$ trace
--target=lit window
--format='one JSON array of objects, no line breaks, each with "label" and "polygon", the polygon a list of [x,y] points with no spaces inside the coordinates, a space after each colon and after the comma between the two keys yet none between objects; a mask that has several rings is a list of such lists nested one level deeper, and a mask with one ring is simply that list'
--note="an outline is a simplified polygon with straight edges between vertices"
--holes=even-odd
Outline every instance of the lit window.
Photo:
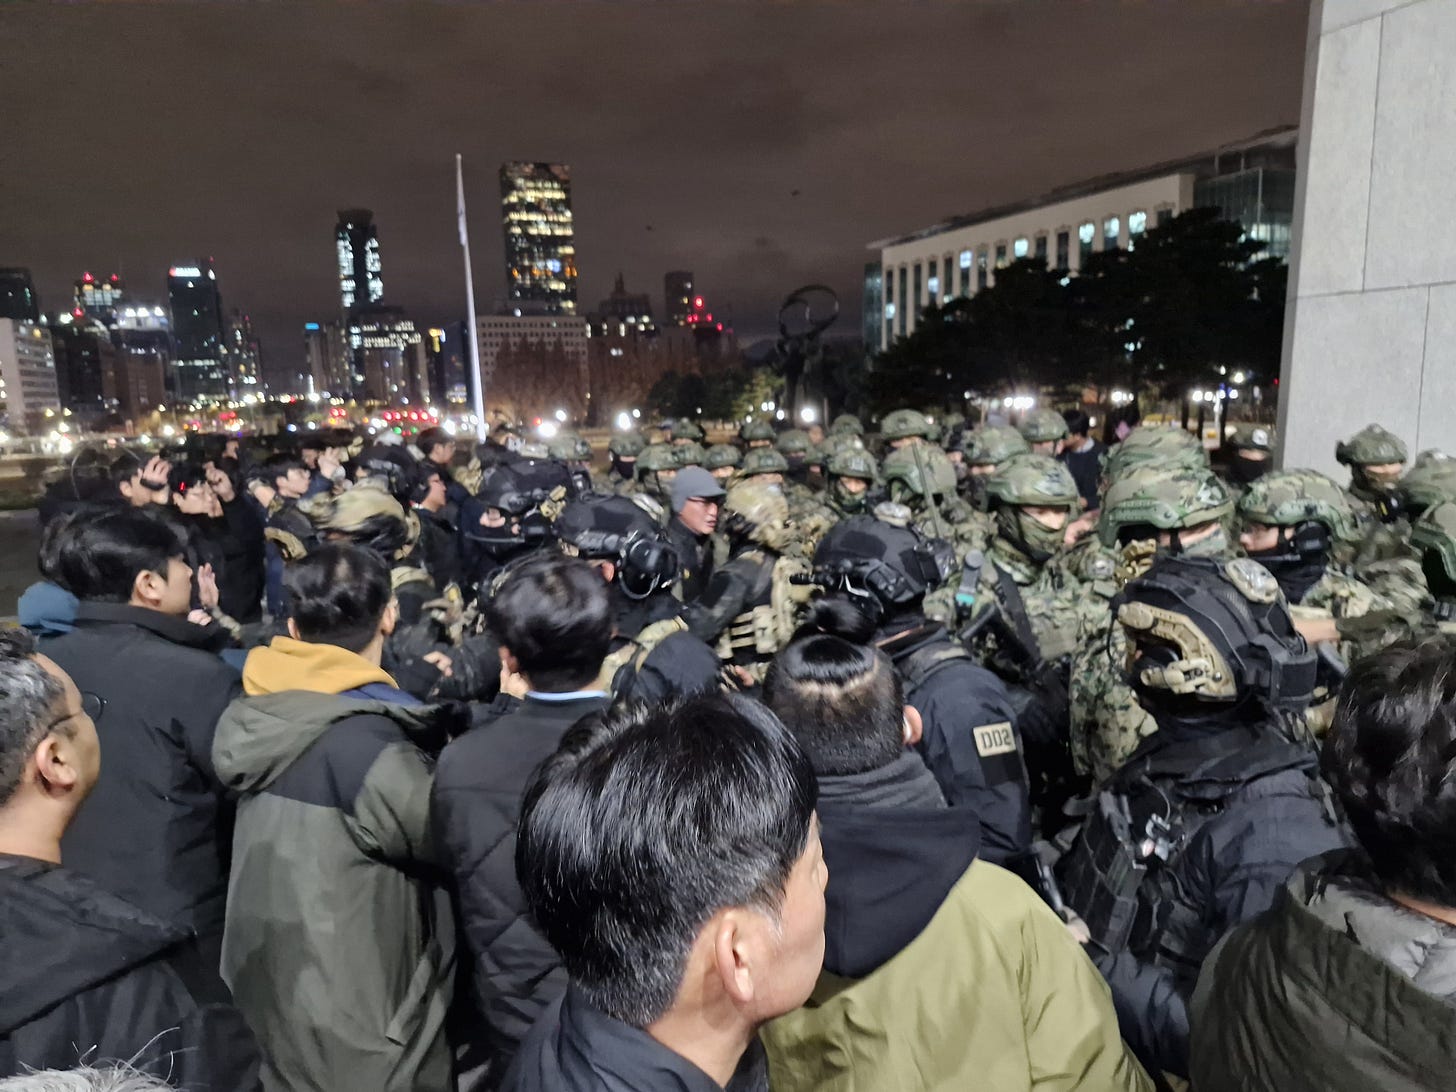
[{"label": "lit window", "polygon": [[1001,268],[1006,264],[1007,256],[1007,248],[1005,242],[996,244],[995,251],[995,265],[997,269]]},{"label": "lit window", "polygon": [[1026,258],[1029,252],[1029,240],[1025,237],[1020,237],[1014,240],[1013,247],[1013,254],[1016,259]]},{"label": "lit window", "polygon": [[893,320],[896,312],[896,305],[892,302],[885,303],[885,320]]},{"label": "lit window", "polygon": [[1128,218],[1128,230],[1130,236],[1141,234],[1146,230],[1147,218],[1146,212],[1139,210],[1130,214]]},{"label": "lit window", "polygon": [[928,278],[927,289],[931,301],[934,302],[935,298],[939,295],[940,278],[933,275]]},{"label": "lit window", "polygon": [[1103,226],[1104,244],[1104,250],[1112,250],[1118,248],[1121,226],[1119,217],[1114,216],[1106,219]]},{"label": "lit window", "polygon": [[961,269],[970,269],[973,263],[973,255],[971,250],[963,250],[959,256],[959,265]]},{"label": "lit window", "polygon": [[1082,244],[1091,244],[1095,236],[1095,224],[1091,222],[1085,222],[1079,228],[1079,239]]}]

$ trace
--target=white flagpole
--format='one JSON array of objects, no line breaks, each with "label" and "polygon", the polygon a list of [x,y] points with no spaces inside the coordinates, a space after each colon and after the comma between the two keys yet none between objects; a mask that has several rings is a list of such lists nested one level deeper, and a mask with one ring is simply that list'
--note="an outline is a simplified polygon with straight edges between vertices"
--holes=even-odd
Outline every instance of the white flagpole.
[{"label": "white flagpole", "polygon": [[457,216],[460,242],[463,251],[468,310],[469,360],[474,378],[473,391],[474,410],[477,421],[477,439],[483,443],[487,439],[488,429],[485,412],[483,381],[479,359],[479,345],[471,260],[468,238],[463,182],[462,157],[458,152],[456,158],[457,190]]}]

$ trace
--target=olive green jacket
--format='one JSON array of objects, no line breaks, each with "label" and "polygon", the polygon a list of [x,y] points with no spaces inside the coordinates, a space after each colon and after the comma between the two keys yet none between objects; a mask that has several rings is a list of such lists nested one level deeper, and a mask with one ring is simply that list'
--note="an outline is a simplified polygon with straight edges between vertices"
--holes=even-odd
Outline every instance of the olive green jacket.
[{"label": "olive green jacket", "polygon": [[852,980],[824,973],[807,1005],[767,1025],[760,1033],[770,1058],[770,1082],[774,1092],[923,1092],[942,1089],[982,1089],[1009,1092],[1067,1090],[1151,1092],[1150,1080],[1121,1039],[1108,987],[1066,927],[1022,881],[996,866],[976,860],[955,885],[925,929],[895,956],[862,979]]}]

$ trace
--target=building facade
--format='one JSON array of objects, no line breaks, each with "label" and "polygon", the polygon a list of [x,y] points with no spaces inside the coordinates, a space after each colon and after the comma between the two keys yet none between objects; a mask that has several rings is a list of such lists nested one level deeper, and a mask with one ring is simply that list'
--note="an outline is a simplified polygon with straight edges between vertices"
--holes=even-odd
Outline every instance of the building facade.
[{"label": "building facade", "polygon": [[664,277],[665,324],[672,326],[682,326],[687,324],[687,319],[692,310],[692,305],[695,294],[694,287],[694,277],[692,271],[670,271]]},{"label": "building facade", "polygon": [[358,400],[390,404],[403,401],[426,401],[428,397],[428,369],[422,334],[402,308],[375,304],[354,306],[347,327],[348,348],[352,363],[351,392]]},{"label": "building facade", "polygon": [[223,310],[215,271],[210,260],[205,263],[176,264],[168,269],[168,292],[176,354],[176,398],[184,403],[200,400],[218,401],[226,398],[229,392]]},{"label": "building facade", "polygon": [[994,283],[996,270],[1014,260],[1032,258],[1075,276],[1094,252],[1135,247],[1140,234],[1191,207],[1217,206],[1226,219],[1240,220],[1247,234],[1266,243],[1264,254],[1283,258],[1288,252],[1293,209],[1295,128],[1276,131],[1193,158],[1068,186],[1031,200],[985,210],[869,246],[879,257],[866,270],[862,320],[867,352],[881,351],[897,338],[912,333],[924,308],[971,296]]},{"label": "building facade", "polygon": [[342,312],[346,313],[357,304],[364,305],[377,303],[383,298],[382,264],[377,233],[372,211],[367,209],[339,210],[336,228],[336,252]]},{"label": "building facade", "polygon": [[104,375],[115,372],[122,351],[113,342],[110,332],[99,320],[84,317],[76,318],[68,313],[60,316],[49,328],[53,347],[59,400],[64,408],[72,411],[84,421],[94,420],[111,410],[105,392]]},{"label": "building facade", "polygon": [[262,390],[262,354],[261,343],[252,325],[250,315],[238,308],[234,308],[228,327],[227,361],[229,376],[230,391],[234,398],[240,398],[248,393],[260,394]]},{"label": "building facade", "polygon": [[0,267],[0,319],[12,319],[34,323],[40,320],[40,303],[29,269],[17,267]]},{"label": "building facade", "polygon": [[123,306],[126,296],[120,275],[114,273],[107,277],[97,277],[87,270],[73,285],[73,313],[97,319],[109,325],[115,322],[119,308]]},{"label": "building facade", "polygon": [[345,332],[337,321],[329,322],[306,322],[303,329],[305,369],[303,373],[282,377],[282,393],[303,394],[313,393],[331,396],[344,397],[351,393],[350,371]]},{"label": "building facade", "polygon": [[41,434],[50,430],[50,422],[62,412],[52,340],[48,330],[36,322],[0,317],[0,401],[4,402],[5,428],[13,434],[25,435]]},{"label": "building facade", "polygon": [[501,165],[500,177],[505,253],[507,299],[513,303],[537,304],[554,314],[571,315],[577,312],[577,270],[569,168],[564,164],[512,162]]},{"label": "building facade", "polygon": [[591,336],[602,336],[610,332],[625,334],[630,330],[649,336],[656,332],[656,325],[653,319],[650,297],[645,293],[637,294],[628,292],[625,287],[623,275],[619,272],[611,296],[600,302],[596,311],[588,317]]}]

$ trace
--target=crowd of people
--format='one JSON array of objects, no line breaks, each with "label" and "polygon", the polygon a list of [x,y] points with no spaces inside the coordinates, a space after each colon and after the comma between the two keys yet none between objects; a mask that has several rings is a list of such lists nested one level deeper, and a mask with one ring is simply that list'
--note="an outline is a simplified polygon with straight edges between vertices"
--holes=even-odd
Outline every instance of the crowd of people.
[{"label": "crowd of people", "polygon": [[290,444],[211,436],[171,451],[75,460],[43,498],[39,570],[0,652],[0,1092],[80,1088],[353,1092],[1053,1089],[1339,1090],[1447,1088],[1456,972],[1456,488],[1456,458],[1420,453],[1374,424],[1338,446],[1351,480],[1274,466],[1271,428],[1237,424],[1216,453],[1178,426],[1121,426],[1105,447],[1080,408],[976,425],[901,408],[869,432],[851,415],[803,431],[752,420],[716,444],[690,419],[611,436],[605,460],[570,430],[544,441],[508,426],[469,446],[437,427],[390,443],[336,430]]}]

